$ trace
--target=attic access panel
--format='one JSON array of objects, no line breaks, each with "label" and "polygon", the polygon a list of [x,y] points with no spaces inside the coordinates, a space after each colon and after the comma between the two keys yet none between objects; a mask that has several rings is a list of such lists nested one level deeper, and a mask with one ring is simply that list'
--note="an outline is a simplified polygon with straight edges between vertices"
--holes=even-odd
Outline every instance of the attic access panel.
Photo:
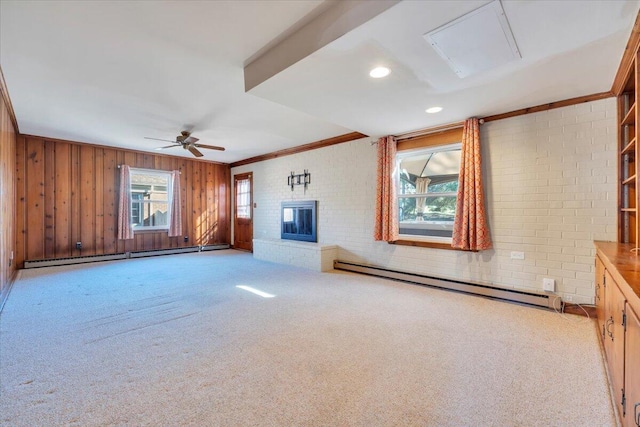
[{"label": "attic access panel", "polygon": [[502,6],[499,0],[495,0],[432,31],[425,34],[425,38],[459,77],[464,78],[499,66],[521,57]]}]

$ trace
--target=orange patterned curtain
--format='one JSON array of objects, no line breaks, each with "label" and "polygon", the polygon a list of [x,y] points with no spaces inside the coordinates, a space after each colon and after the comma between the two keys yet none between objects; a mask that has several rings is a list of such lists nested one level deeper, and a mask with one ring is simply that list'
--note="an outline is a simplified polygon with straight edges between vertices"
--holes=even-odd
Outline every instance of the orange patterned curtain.
[{"label": "orange patterned curtain", "polygon": [[385,241],[389,242],[398,240],[398,206],[396,194],[395,176],[396,154],[396,142],[392,135],[378,139],[378,150],[377,191],[375,218],[374,239],[378,241]]},{"label": "orange patterned curtain", "polygon": [[127,165],[122,165],[120,169],[120,185],[119,200],[118,223],[118,239],[126,240],[134,238],[131,209],[130,174],[130,167]]},{"label": "orange patterned curtain", "polygon": [[492,248],[492,243],[486,219],[483,189],[479,129],[479,123],[477,117],[465,120],[462,139],[462,150],[456,208],[452,239],[452,248],[473,251],[478,251]]}]

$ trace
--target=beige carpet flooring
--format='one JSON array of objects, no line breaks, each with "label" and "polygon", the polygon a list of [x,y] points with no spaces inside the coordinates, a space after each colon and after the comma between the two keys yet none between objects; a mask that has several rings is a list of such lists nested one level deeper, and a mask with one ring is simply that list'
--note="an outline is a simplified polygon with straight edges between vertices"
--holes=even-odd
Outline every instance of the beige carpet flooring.
[{"label": "beige carpet flooring", "polygon": [[[320,273],[253,260],[251,255],[231,250],[22,271],[0,317],[0,424],[8,426],[569,426],[611,426],[616,425],[593,320],[461,294],[348,273]],[[266,299],[235,286],[247,285],[276,296]]]}]

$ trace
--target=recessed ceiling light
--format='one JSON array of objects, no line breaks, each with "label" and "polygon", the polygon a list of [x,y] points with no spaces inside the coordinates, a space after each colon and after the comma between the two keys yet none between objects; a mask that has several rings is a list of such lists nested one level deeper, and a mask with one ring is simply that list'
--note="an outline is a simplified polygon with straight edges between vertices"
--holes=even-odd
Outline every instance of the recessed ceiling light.
[{"label": "recessed ceiling light", "polygon": [[372,69],[369,74],[371,78],[379,78],[386,77],[391,72],[389,68],[383,67],[377,67],[373,69]]},{"label": "recessed ceiling light", "polygon": [[437,113],[443,110],[443,108],[441,107],[432,107],[425,110],[425,112],[430,114]]}]

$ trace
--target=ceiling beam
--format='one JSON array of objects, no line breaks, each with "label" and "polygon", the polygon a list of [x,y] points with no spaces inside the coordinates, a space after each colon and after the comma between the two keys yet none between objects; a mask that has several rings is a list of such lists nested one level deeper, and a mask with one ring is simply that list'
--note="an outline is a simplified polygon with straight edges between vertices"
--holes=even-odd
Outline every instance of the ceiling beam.
[{"label": "ceiling beam", "polygon": [[348,1],[335,1],[315,18],[253,60],[244,68],[245,92],[248,92],[255,87],[313,53],[395,5],[400,0],[350,0]]}]

